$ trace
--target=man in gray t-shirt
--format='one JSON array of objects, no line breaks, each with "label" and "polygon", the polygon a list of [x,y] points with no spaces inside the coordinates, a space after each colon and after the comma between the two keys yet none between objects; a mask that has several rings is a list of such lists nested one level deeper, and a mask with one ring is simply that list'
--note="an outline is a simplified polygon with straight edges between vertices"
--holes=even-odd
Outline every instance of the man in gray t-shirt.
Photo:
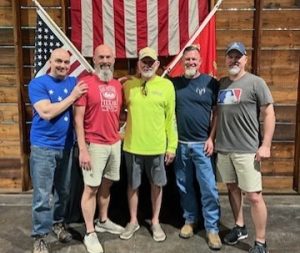
[{"label": "man in gray t-shirt", "polygon": [[[272,96],[264,80],[257,76],[246,72],[245,67],[247,60],[245,46],[240,42],[232,42],[226,50],[226,65],[229,75],[220,80],[220,88],[218,96],[216,143],[215,148],[218,154],[217,161],[217,176],[218,180],[227,184],[228,193],[231,206],[235,220],[235,226],[224,238],[225,244],[234,245],[239,241],[248,237],[247,230],[244,223],[242,207],[242,192],[244,192],[246,197],[250,201],[252,218],[254,223],[256,236],[254,246],[250,249],[249,253],[267,253],[266,236],[267,209],[262,194],[262,179],[260,169],[260,162],[262,158],[270,157],[270,148],[275,126],[275,119]],[[263,119],[263,138],[261,138],[259,118]]]}]

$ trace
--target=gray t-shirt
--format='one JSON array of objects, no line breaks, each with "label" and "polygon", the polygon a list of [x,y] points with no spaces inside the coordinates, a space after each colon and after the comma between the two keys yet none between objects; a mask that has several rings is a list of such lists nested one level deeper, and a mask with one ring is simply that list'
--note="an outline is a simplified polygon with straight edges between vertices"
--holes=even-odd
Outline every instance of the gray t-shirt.
[{"label": "gray t-shirt", "polygon": [[232,81],[227,77],[220,79],[220,88],[217,101],[218,105],[217,130],[216,135],[216,145],[215,147],[218,152],[255,153],[256,152],[261,142],[259,118],[260,107],[274,102],[273,101],[272,96],[268,87],[263,79],[250,73],[246,73],[243,77],[236,81]]}]

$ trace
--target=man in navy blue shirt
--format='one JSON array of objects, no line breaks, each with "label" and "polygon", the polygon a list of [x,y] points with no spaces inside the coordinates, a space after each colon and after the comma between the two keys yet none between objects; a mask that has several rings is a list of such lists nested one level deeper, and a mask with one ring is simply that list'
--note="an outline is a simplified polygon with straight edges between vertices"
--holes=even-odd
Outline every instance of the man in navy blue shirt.
[{"label": "man in navy blue shirt", "polygon": [[[201,63],[200,50],[195,44],[184,49],[183,55],[184,75],[172,79],[176,93],[176,113],[178,129],[178,136],[179,142],[174,166],[177,184],[180,195],[181,206],[183,210],[183,216],[185,220],[185,225],[181,228],[180,237],[185,238],[191,237],[197,226],[197,222],[199,217],[199,208],[201,201],[205,228],[208,241],[208,246],[212,249],[217,250],[221,248],[222,244],[219,235],[219,224],[220,214],[219,199],[213,167],[213,163],[212,156],[214,147],[215,125],[215,110],[218,88],[218,82],[210,76],[199,72],[199,68]],[[198,200],[194,182],[196,181],[199,186],[201,194],[201,200]]]},{"label": "man in navy blue shirt", "polygon": [[32,80],[29,85],[29,95],[31,103],[33,106],[33,116],[30,134],[31,149],[30,162],[30,170],[33,187],[32,218],[32,237],[35,237],[33,253],[49,253],[48,249],[46,237],[51,230],[51,228],[61,242],[69,242],[72,238],[71,234],[65,230],[64,223],[65,212],[69,194],[71,161],[70,153],[74,142],[72,106],[76,99],[87,92],[87,85],[80,81],[76,86],[76,78],[67,76],[70,66],[70,56],[68,52],[61,48],[53,50],[49,61],[50,65],[50,73],[39,77]]}]

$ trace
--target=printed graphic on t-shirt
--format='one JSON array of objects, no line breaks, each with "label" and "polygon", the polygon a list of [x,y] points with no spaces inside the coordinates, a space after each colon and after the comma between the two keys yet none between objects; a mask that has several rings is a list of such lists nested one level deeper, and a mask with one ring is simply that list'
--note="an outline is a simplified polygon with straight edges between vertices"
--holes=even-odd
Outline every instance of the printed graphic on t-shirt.
[{"label": "printed graphic on t-shirt", "polygon": [[103,86],[99,86],[100,93],[101,99],[101,107],[103,111],[109,111],[113,112],[117,111],[118,107],[118,98],[116,90],[117,89],[113,86],[101,85]]},{"label": "printed graphic on t-shirt", "polygon": [[200,95],[201,96],[205,94],[206,93],[206,89],[204,88],[196,88],[196,93]]},{"label": "printed graphic on t-shirt", "polygon": [[218,94],[218,104],[238,104],[240,102],[240,98],[241,96],[242,90],[238,88],[234,88],[236,89],[230,89],[220,90]]}]

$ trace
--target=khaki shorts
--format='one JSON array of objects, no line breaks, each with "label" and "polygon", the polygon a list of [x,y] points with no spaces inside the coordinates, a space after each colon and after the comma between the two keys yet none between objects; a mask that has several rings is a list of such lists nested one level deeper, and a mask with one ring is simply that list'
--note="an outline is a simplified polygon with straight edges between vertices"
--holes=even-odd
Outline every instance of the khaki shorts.
[{"label": "khaki shorts", "polygon": [[118,181],[120,178],[120,169],[121,147],[121,140],[116,143],[111,145],[101,144],[92,143],[88,144],[88,151],[90,156],[91,162],[91,170],[82,170],[84,183],[90,186],[99,186],[101,183],[103,177],[113,181]]},{"label": "khaki shorts", "polygon": [[262,191],[262,178],[260,168],[260,163],[255,160],[255,154],[251,153],[252,154],[228,153],[217,153],[217,178],[218,182],[229,183],[237,183],[240,189],[246,192],[255,192]]}]

